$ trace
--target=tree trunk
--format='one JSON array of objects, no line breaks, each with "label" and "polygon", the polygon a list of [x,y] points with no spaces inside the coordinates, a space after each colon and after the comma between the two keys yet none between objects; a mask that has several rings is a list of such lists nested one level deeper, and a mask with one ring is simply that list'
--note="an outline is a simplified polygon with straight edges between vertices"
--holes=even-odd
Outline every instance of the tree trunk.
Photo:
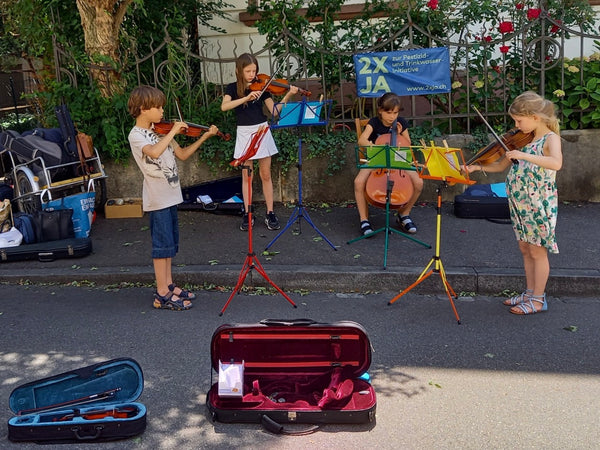
[{"label": "tree trunk", "polygon": [[90,72],[91,76],[96,82],[103,96],[107,97],[121,90],[117,69],[119,65],[119,40],[120,28],[129,5],[134,0],[76,0],[81,19],[85,43],[85,49],[91,63]]}]

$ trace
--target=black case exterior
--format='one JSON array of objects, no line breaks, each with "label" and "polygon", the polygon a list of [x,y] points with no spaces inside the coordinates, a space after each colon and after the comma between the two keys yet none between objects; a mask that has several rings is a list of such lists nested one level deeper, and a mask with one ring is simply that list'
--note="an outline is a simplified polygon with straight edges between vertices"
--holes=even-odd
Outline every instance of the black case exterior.
[{"label": "black case exterior", "polygon": [[0,248],[0,262],[5,262],[29,260],[38,260],[42,262],[46,262],[53,261],[57,259],[76,258],[87,256],[92,252],[92,239],[88,237],[86,238],[71,238],[31,244],[24,244],[14,247]]},{"label": "black case exterior", "polygon": [[506,196],[500,196],[496,195],[490,185],[475,185],[466,189],[464,193],[459,195],[455,196],[454,207],[454,213],[456,217],[463,218],[494,219],[510,219],[508,200]]},{"label": "black case exterior", "polygon": [[[8,439],[15,442],[28,441],[48,444],[52,443],[95,442],[108,441],[129,438],[140,434],[146,429],[146,406],[135,401],[143,391],[143,374],[137,362],[129,358],[120,358],[85,367],[25,384],[14,389],[9,400],[11,410],[18,415],[8,420]],[[107,417],[102,417],[105,413],[109,413]]]},{"label": "black case exterior", "polygon": [[[376,398],[374,389],[364,376],[371,362],[371,345],[366,332],[360,324],[349,321],[330,323],[318,323],[308,319],[290,320],[266,319],[256,324],[221,325],[213,335],[211,348],[212,371],[218,373],[219,361],[228,362],[232,359],[238,362],[244,361],[244,385],[249,394],[241,398],[223,398],[218,395],[218,383],[214,383],[207,394],[206,402],[209,413],[214,421],[229,423],[262,423],[265,417],[279,423],[323,424],[350,424],[369,423],[375,420]],[[323,408],[318,406],[314,396],[323,392],[331,378],[331,372],[338,368],[344,371],[344,378],[352,380],[353,390],[350,400],[346,403]],[[252,391],[252,383],[277,385],[277,378],[282,384],[311,385],[306,392],[301,392],[294,398],[294,393],[288,394],[292,401],[279,403],[282,399],[253,401],[258,398]]]}]

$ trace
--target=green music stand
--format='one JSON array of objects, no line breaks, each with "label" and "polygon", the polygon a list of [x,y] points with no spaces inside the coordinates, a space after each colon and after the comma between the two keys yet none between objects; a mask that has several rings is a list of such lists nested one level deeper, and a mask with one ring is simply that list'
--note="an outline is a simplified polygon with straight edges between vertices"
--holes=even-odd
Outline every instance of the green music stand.
[{"label": "green music stand", "polygon": [[392,233],[402,236],[427,248],[432,248],[430,245],[419,240],[390,226],[390,206],[392,198],[392,193],[394,181],[390,179],[390,170],[400,170],[415,171],[416,168],[413,163],[414,157],[413,151],[411,147],[395,147],[388,145],[374,145],[372,146],[357,146],[356,151],[357,167],[360,169],[376,169],[385,170],[387,179],[385,200],[385,226],[380,228],[369,234],[360,236],[347,242],[349,244],[366,238],[370,238],[375,235],[381,232],[385,232],[384,256],[383,267],[385,270],[387,266],[387,255],[389,243],[389,235]]}]

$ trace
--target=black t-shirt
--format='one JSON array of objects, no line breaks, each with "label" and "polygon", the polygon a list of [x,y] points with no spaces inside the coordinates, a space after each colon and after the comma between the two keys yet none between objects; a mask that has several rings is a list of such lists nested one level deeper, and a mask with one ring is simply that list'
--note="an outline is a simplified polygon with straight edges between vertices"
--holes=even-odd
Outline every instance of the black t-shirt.
[{"label": "black t-shirt", "polygon": [[[272,97],[268,91],[265,91],[257,101],[248,102],[235,108],[236,122],[238,126],[256,125],[267,121],[267,117],[264,112],[263,105],[265,100]],[[225,92],[225,94],[230,96],[233,101],[240,98],[237,93],[237,83],[234,82],[227,85]],[[246,92],[247,95],[251,90],[247,89]]]},{"label": "black t-shirt", "polygon": [[[374,129],[368,139],[369,141],[375,144],[378,137],[382,135],[391,133],[391,127],[384,126],[382,122],[379,117],[374,117],[369,120],[368,124]],[[409,128],[409,122],[404,118],[399,116],[396,120],[400,123],[402,132],[403,132]]]}]

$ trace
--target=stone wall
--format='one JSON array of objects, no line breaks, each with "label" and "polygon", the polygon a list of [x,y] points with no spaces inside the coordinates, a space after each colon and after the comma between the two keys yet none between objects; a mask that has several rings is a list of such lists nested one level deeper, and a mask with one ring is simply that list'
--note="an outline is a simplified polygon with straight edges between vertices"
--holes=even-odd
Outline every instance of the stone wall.
[{"label": "stone wall", "polygon": [[[600,130],[580,130],[576,131],[565,131],[561,134],[563,146],[563,168],[557,174],[558,189],[561,201],[600,202]],[[326,166],[323,160],[303,158],[303,199],[305,203],[336,203],[353,201],[353,179],[356,173],[354,145],[347,145],[346,150],[347,167],[333,176],[328,176],[325,171]],[[132,158],[127,164],[104,161],[107,176],[107,188],[109,198],[125,197],[141,197],[142,176]],[[181,183],[183,187],[234,175],[236,172],[211,173],[195,156],[186,161],[179,163]],[[292,202],[298,199],[298,172],[294,167],[283,177],[275,158],[272,172],[276,201]],[[421,201],[432,202],[436,199],[437,181],[425,180]],[[479,183],[492,183],[504,180],[504,174],[490,174],[486,176],[477,171],[472,178]],[[453,135],[446,138],[449,147],[464,148],[470,139],[469,135]],[[454,197],[465,189],[465,185],[456,185],[444,189],[444,201],[452,201]],[[260,183],[255,180],[254,187],[254,200],[260,202],[262,198]],[[441,141],[436,143],[441,146]]]}]

